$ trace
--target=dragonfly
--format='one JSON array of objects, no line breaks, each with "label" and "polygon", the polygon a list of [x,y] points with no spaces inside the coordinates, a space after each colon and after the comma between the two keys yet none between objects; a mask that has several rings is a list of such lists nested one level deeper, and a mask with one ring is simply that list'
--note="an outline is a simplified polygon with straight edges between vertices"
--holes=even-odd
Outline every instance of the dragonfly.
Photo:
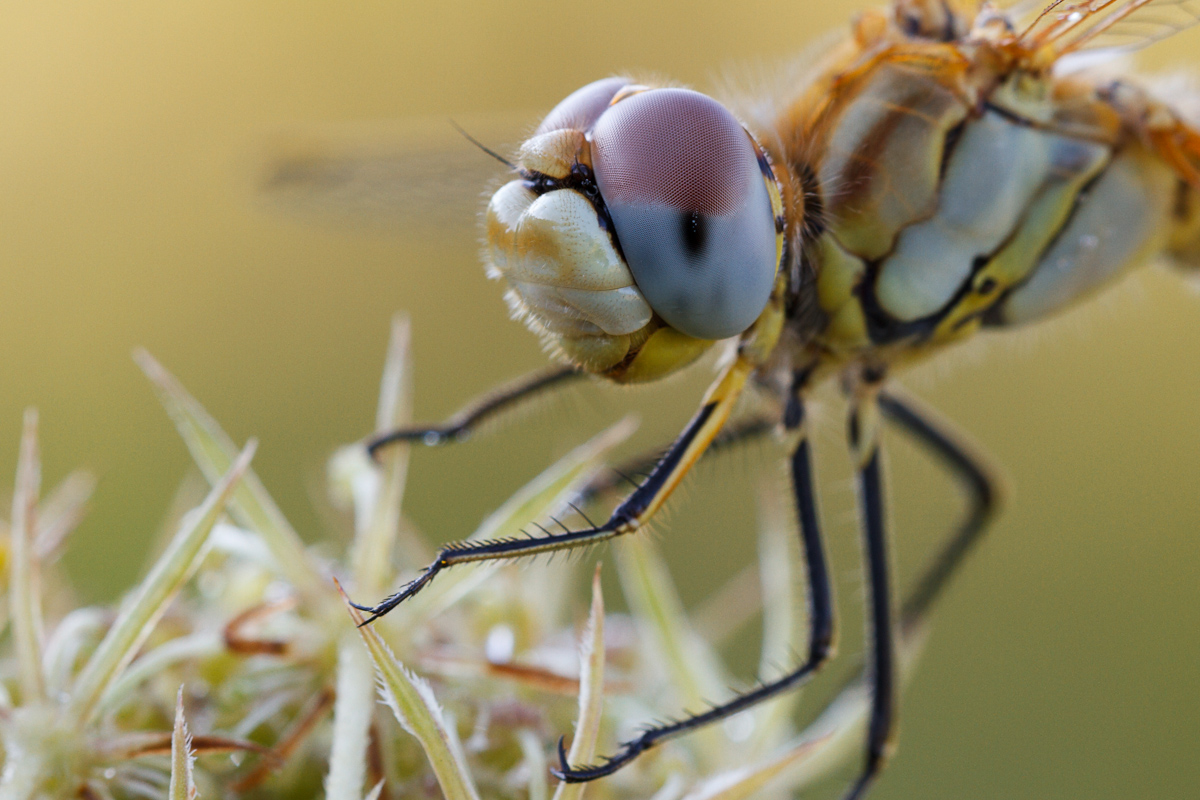
[{"label": "dragonfly", "polygon": [[[778,97],[719,101],[690,89],[620,77],[601,78],[568,96],[544,118],[511,159],[492,152],[510,171],[483,214],[488,275],[504,284],[507,306],[545,345],[557,364],[498,389],[440,424],[383,432],[365,440],[371,454],[401,441],[434,446],[462,440],[481,423],[522,403],[589,377],[624,384],[652,382],[687,366],[715,347],[725,349],[720,369],[685,428],[604,521],[537,537],[447,544],[415,579],[375,604],[355,604],[372,623],[456,566],[585,547],[642,530],[700,458],[726,444],[778,432],[790,443],[790,470],[808,591],[809,642],[800,664],[786,674],[695,715],[647,727],[596,764],[569,764],[560,739],[557,778],[578,783],[608,776],[656,746],[806,684],[835,654],[836,624],[831,573],[817,508],[808,410],[815,387],[836,381],[848,401],[847,438],[855,469],[870,624],[865,672],[871,691],[862,765],[844,797],[862,798],[894,750],[898,700],[897,644],[921,630],[951,580],[998,513],[1002,496],[994,467],[952,425],[898,390],[891,376],[973,337],[1035,323],[1089,298],[1151,260],[1166,259],[1184,271],[1200,266],[1200,126],[1133,78],[1099,68],[1111,59],[1191,26],[1198,16],[1185,0],[1095,0],[995,6],[970,0],[897,0],[856,17],[843,38]],[[895,603],[882,465],[883,426],[892,425],[957,475],[970,506],[908,594]],[[279,191],[332,177],[309,163],[276,174]],[[747,393],[767,400],[768,413],[742,420],[734,408]]]}]

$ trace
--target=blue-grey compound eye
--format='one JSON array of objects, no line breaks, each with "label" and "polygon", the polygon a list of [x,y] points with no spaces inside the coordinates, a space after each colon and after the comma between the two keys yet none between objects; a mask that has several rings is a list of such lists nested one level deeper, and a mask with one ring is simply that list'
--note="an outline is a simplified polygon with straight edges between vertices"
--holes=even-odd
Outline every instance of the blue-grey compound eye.
[{"label": "blue-grey compound eye", "polygon": [[700,339],[719,339],[742,333],[759,317],[771,294],[777,267],[776,234],[773,209],[754,148],[746,131],[725,107],[700,93],[678,89],[657,89],[633,95],[604,110],[592,131],[592,153],[596,180],[612,219],[624,255],[638,287],[652,308],[674,329]]}]

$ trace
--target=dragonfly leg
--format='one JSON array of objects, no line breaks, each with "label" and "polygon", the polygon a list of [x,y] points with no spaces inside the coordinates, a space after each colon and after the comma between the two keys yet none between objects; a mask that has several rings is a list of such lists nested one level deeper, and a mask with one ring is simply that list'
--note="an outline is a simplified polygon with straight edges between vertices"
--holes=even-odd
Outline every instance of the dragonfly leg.
[{"label": "dragonfly leg", "polygon": [[684,430],[654,467],[644,482],[613,510],[608,520],[597,526],[539,537],[457,542],[444,546],[433,561],[412,581],[375,606],[352,605],[369,615],[362,624],[369,624],[416,594],[432,581],[442,570],[461,563],[510,559],[592,545],[636,530],[649,521],[724,426],[755,365],[741,356],[725,368],[706,394],[700,408]]},{"label": "dragonfly leg", "polygon": [[911,635],[921,623],[998,512],[1003,488],[995,470],[951,427],[894,389],[871,391],[869,386],[852,409],[850,439],[859,460],[860,496],[872,609],[872,667],[868,672],[873,688],[865,770],[844,800],[858,800],[865,793],[884,764],[890,751],[896,713],[896,697],[894,628],[891,621],[889,575],[879,443],[872,405],[949,467],[961,481],[969,493],[969,511],[947,543],[940,550],[901,604],[899,626],[902,635]]},{"label": "dragonfly leg", "polygon": [[[598,474],[580,489],[576,503],[582,506],[620,488],[623,484],[632,483],[636,487],[638,478],[644,478],[657,464],[666,448],[661,447],[634,458],[614,469],[608,469]],[[706,460],[738,445],[758,439],[771,433],[779,423],[774,417],[763,416],[750,418],[727,424],[713,440],[702,458]]]},{"label": "dragonfly leg", "polygon": [[555,389],[587,374],[571,367],[557,367],[546,370],[541,370],[522,377],[483,396],[457,412],[443,423],[431,426],[406,428],[380,432],[367,439],[366,446],[370,456],[374,459],[381,448],[397,442],[418,442],[433,446],[461,440],[467,437],[472,430],[487,419],[512,407],[543,391]]},{"label": "dragonfly leg", "polygon": [[670,723],[646,728],[637,738],[623,744],[615,755],[606,757],[597,765],[572,767],[567,763],[564,746],[560,740],[560,766],[551,772],[565,782],[585,782],[611,774],[659,743],[724,719],[807,682],[832,654],[835,640],[835,622],[831,579],[818,521],[809,442],[803,428],[804,417],[802,399],[797,397],[789,405],[789,424],[802,430],[801,437],[791,456],[791,472],[805,558],[808,587],[810,625],[808,654],[803,664],[777,680],[763,684],[707,711]]},{"label": "dragonfly leg", "polygon": [[962,483],[968,494],[968,512],[949,540],[944,544],[903,602],[900,611],[901,630],[906,634],[922,622],[953,576],[998,514],[1003,500],[1003,484],[997,476],[999,472],[948,424],[931,411],[891,389],[880,391],[878,402],[885,416],[945,464]]},{"label": "dragonfly leg", "polygon": [[870,599],[870,667],[868,672],[872,689],[864,768],[843,800],[859,800],[875,780],[891,752],[897,707],[896,657],[891,592],[891,572],[887,549],[887,537],[877,403],[878,381],[866,380],[854,392],[849,421],[849,438],[856,464],[865,567]]}]

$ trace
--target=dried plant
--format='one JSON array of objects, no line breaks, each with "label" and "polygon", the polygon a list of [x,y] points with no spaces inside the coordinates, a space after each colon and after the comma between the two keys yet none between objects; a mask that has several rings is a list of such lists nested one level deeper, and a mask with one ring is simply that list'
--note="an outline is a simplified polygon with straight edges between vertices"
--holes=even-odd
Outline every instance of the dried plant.
[{"label": "dried plant", "polygon": [[[185,515],[142,582],[114,607],[66,608],[70,587],[54,565],[63,542],[81,516],[93,484],[80,472],[41,500],[36,413],[26,415],[11,518],[3,540],[4,598],[0,621],[10,632],[0,652],[0,799],[237,796],[353,800],[403,797],[576,799],[635,798],[706,800],[791,796],[856,754],[866,710],[865,687],[848,684],[811,725],[797,730],[795,695],[753,708],[726,724],[666,743],[611,778],[591,784],[555,785],[547,767],[560,731],[574,730],[568,741],[571,763],[587,762],[648,720],[725,696],[730,680],[712,642],[699,635],[650,540],[635,536],[612,547],[630,614],[606,616],[597,569],[586,624],[579,625],[573,566],[475,566],[453,570],[396,612],[366,628],[339,592],[339,582],[356,596],[374,597],[414,575],[431,550],[400,514],[409,458],[405,447],[392,448],[375,464],[359,444],[340,449],[329,463],[330,492],[352,509],[356,535],[343,560],[330,560],[304,545],[249,466],[255,443],[239,449],[193,397],[146,352],[137,357],[212,490]],[[769,487],[761,499],[763,679],[803,647],[805,628],[793,569],[800,565],[791,510]],[[538,476],[486,519],[472,538],[519,535],[528,525],[552,524],[602,472],[609,455],[634,429],[627,419],[575,449]],[[375,423],[380,430],[409,422],[408,324],[395,321]],[[904,657],[910,662],[920,642],[908,640]]]}]

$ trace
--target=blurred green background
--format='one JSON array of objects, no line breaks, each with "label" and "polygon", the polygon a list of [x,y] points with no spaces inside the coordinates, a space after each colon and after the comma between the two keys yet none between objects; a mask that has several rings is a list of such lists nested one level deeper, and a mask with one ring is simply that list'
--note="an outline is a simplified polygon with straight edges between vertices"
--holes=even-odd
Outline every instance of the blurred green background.
[{"label": "blurred green background", "polygon": [[[399,149],[409,118],[471,176],[495,171],[442,121],[517,117],[529,123],[578,85],[618,70],[652,70],[703,89],[728,74],[769,68],[849,19],[858,4],[798,1],[565,4],[544,2],[245,3],[222,0],[101,2],[5,3],[0,38],[0,427],[0,463],[15,464],[22,407],[41,408],[47,486],[78,465],[94,469],[102,479],[88,520],[73,539],[67,561],[87,600],[108,600],[133,581],[190,460],[128,353],[142,344],[174,371],[236,438],[261,437],[256,468],[305,537],[317,542],[333,528],[323,488],[324,460],[334,447],[368,432],[390,314],[404,308],[413,318],[418,418],[438,418],[494,383],[545,363],[534,338],[507,319],[499,287],[483,279],[469,206],[456,226],[433,213],[390,224],[279,211],[256,189],[277,143],[347,124]],[[905,385],[956,420],[1004,464],[1016,490],[1008,513],[948,596],[919,672],[905,698],[900,752],[874,798],[1186,798],[1200,785],[1200,550],[1200,300],[1166,270],[1150,270],[1061,321],[971,344],[903,377]],[[580,391],[461,449],[416,453],[408,500],[409,516],[439,540],[459,536],[553,457],[632,406],[643,413],[642,446],[668,439],[689,415],[707,376],[703,366],[661,388]],[[777,449],[763,445],[701,469],[671,508],[660,537],[688,602],[698,601],[753,557],[753,475],[772,466]],[[860,649],[862,597],[851,485],[840,438],[843,412],[831,394],[819,426],[823,510],[841,582],[843,654]],[[959,507],[943,475],[896,441],[890,471],[899,567],[910,576]],[[1146,54],[1155,67],[1194,67],[1200,31],[1190,31]],[[754,657],[733,653],[743,671]]]}]

